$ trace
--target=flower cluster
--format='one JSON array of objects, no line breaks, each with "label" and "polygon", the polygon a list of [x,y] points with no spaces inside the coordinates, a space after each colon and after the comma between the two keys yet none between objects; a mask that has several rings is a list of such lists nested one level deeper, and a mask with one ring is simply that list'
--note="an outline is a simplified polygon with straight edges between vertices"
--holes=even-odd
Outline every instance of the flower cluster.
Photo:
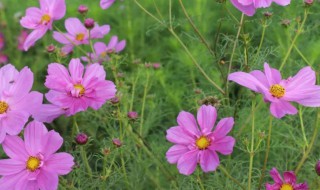
[{"label": "flower cluster", "polygon": [[2,52],[3,48],[4,50],[5,44],[5,40],[4,36],[0,31],[0,64],[3,64],[8,63],[8,56],[3,53]]}]

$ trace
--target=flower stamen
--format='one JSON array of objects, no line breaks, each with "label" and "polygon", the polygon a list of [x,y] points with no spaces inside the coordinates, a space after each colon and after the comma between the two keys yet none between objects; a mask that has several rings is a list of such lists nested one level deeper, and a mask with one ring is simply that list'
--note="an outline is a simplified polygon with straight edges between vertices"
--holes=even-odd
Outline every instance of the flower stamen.
[{"label": "flower stamen", "polygon": [[281,190],[293,190],[293,189],[292,185],[285,183],[287,184],[283,184],[280,189]]},{"label": "flower stamen", "polygon": [[83,85],[79,84],[75,84],[74,87],[76,89],[79,91],[79,95],[82,96],[84,95],[85,91],[85,89]]},{"label": "flower stamen", "polygon": [[36,157],[30,156],[27,161],[26,166],[26,167],[29,171],[33,172],[39,168],[41,163],[40,159]]},{"label": "flower stamen", "polygon": [[78,41],[82,41],[84,39],[85,35],[86,34],[80,33],[76,35],[76,40]]},{"label": "flower stamen", "polygon": [[51,19],[50,15],[46,14],[44,14],[41,18],[41,24],[45,24],[49,23]]},{"label": "flower stamen", "polygon": [[6,112],[8,110],[9,106],[6,102],[2,101],[0,101],[0,114],[2,114]]},{"label": "flower stamen", "polygon": [[211,140],[206,137],[206,136],[202,136],[196,140],[196,145],[198,148],[198,149],[202,150],[207,149],[207,148],[210,144],[211,142],[209,141]]},{"label": "flower stamen", "polygon": [[269,90],[269,91],[272,95],[273,96],[277,98],[280,98],[284,96],[286,92],[285,88],[282,86],[278,84],[274,84],[276,85],[272,85]]}]

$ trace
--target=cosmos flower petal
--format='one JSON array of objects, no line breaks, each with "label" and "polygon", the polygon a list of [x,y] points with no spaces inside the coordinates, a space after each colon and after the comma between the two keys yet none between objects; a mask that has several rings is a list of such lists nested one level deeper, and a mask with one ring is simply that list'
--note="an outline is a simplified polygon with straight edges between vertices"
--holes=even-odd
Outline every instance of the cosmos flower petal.
[{"label": "cosmos flower petal", "polygon": [[285,101],[280,101],[282,100],[275,102],[271,102],[270,109],[271,112],[273,116],[277,118],[281,118],[287,114],[293,115],[297,114],[298,110],[290,103]]},{"label": "cosmos flower petal", "polygon": [[65,110],[63,109],[59,106],[51,104],[43,104],[37,109],[33,116],[33,117],[36,121],[50,123],[55,119],[64,114],[65,114]]},{"label": "cosmos flower petal", "polygon": [[100,0],[100,6],[102,9],[106,9],[110,7],[115,1],[116,0]]},{"label": "cosmos flower petal", "polygon": [[309,187],[307,183],[305,181],[304,183],[296,184],[294,186],[294,190],[309,190]]},{"label": "cosmos flower petal", "polygon": [[167,151],[166,156],[167,159],[170,164],[176,164],[182,155],[183,155],[189,151],[190,151],[188,147],[184,145],[181,145],[177,144],[179,145],[174,145]]},{"label": "cosmos flower petal", "polygon": [[227,136],[218,140],[214,140],[209,147],[210,150],[216,151],[224,155],[228,155],[232,153],[235,144],[235,140],[234,138],[230,136]]},{"label": "cosmos flower petal", "polygon": [[25,162],[21,161],[22,160],[7,159],[4,159],[0,160],[0,174],[1,176],[8,175],[16,174],[20,172],[25,169]]},{"label": "cosmos flower petal", "polygon": [[49,0],[50,4],[51,2],[50,11],[53,19],[56,20],[62,19],[66,13],[66,5],[65,0]]},{"label": "cosmos flower petal", "polygon": [[316,76],[315,71],[313,71],[311,67],[308,66],[301,69],[295,76],[288,79],[286,85],[285,84],[286,91],[290,92],[291,91],[295,91],[298,89],[304,89],[316,84]]},{"label": "cosmos flower petal", "polygon": [[11,136],[7,135],[2,145],[3,147],[4,152],[12,159],[24,161],[27,160],[28,156],[28,154],[25,148],[25,145],[21,138],[20,138],[17,136]]},{"label": "cosmos flower petal", "polygon": [[178,169],[181,174],[187,175],[191,175],[194,171],[196,168],[198,160],[198,150],[191,150],[180,157],[177,164]]},{"label": "cosmos flower petal", "polygon": [[295,174],[293,174],[295,173],[291,171],[287,171],[283,173],[284,178],[284,182],[290,184],[295,184],[297,179],[296,178]]},{"label": "cosmos flower petal", "polygon": [[264,63],[264,70],[266,78],[269,83],[269,86],[271,86],[275,84],[279,84],[281,82],[282,78],[280,73],[279,70],[278,70],[271,68],[270,67],[268,63]]},{"label": "cosmos flower petal", "polygon": [[37,177],[38,180],[37,180],[39,188],[41,189],[50,190],[54,190],[58,189],[58,175],[55,173],[50,172],[43,170],[41,171]]},{"label": "cosmos flower petal", "polygon": [[42,27],[37,29],[36,29],[31,32],[26,39],[24,43],[24,47],[23,45],[25,51],[26,51],[32,46],[36,43],[35,42],[42,38],[45,34],[47,32],[48,28],[44,27]]},{"label": "cosmos flower petal", "polygon": [[214,137],[215,139],[219,139],[224,137],[232,130],[234,123],[234,119],[231,117],[227,118],[224,118],[219,121],[216,127],[213,132]]},{"label": "cosmos flower petal", "polygon": [[217,113],[216,109],[212,106],[210,106],[202,105],[198,111],[197,116],[197,120],[202,132],[202,133],[207,134],[205,133],[211,132],[212,128],[213,128],[217,117]]},{"label": "cosmos flower petal", "polygon": [[115,46],[115,50],[117,53],[121,51],[125,48],[126,44],[126,42],[127,41],[123,40],[121,41]]},{"label": "cosmos flower petal", "polygon": [[277,184],[272,184],[272,185],[267,183],[266,186],[266,190],[279,190],[281,187],[281,185]]},{"label": "cosmos flower petal", "polygon": [[41,142],[41,151],[44,155],[44,156],[48,157],[52,154],[56,152],[62,145],[63,143],[63,139],[60,135],[60,134],[52,130],[51,130],[42,137]]},{"label": "cosmos flower petal", "polygon": [[80,20],[77,18],[69,18],[65,20],[65,25],[67,32],[73,36],[75,36],[80,33],[86,33],[87,30]]},{"label": "cosmos flower petal", "polygon": [[52,155],[51,155],[49,159],[47,160],[46,161],[46,170],[52,173],[56,173],[59,175],[65,175],[69,173],[72,169],[72,167],[74,164],[73,158],[70,154],[66,153],[56,153]]},{"label": "cosmos flower petal", "polygon": [[80,61],[80,59],[76,58],[78,59],[72,59],[69,64],[69,69],[71,76],[71,77],[75,83],[80,83],[82,79],[84,70],[84,66],[83,65]]},{"label": "cosmos flower petal", "polygon": [[17,184],[18,183],[22,180],[25,180],[28,175],[29,174],[25,171],[26,172],[20,172],[16,174],[8,175],[1,177],[0,182],[0,190],[9,190],[18,189],[16,188]]},{"label": "cosmos flower petal", "polygon": [[194,141],[191,135],[184,130],[181,126],[176,126],[178,127],[172,127],[166,131],[167,133],[166,137],[168,141],[173,142],[171,143],[182,144],[187,145],[193,142],[195,142]]},{"label": "cosmos flower petal", "polygon": [[283,182],[283,180],[280,174],[276,168],[272,168],[270,171],[270,176],[272,177],[275,182],[275,183],[280,184],[284,183]]},{"label": "cosmos flower petal", "polygon": [[177,121],[179,125],[180,126],[186,131],[193,135],[200,136],[199,131],[196,120],[192,114],[188,112],[183,111],[181,112],[180,112],[177,118]]},{"label": "cosmos flower petal", "polygon": [[291,0],[273,0],[273,2],[277,3],[277,4],[282,6],[286,6],[290,4]]},{"label": "cosmos flower petal", "polygon": [[267,90],[265,86],[255,77],[252,75],[248,73],[242,72],[233,72],[235,73],[231,73],[228,77],[228,80],[234,81],[235,82],[256,92],[262,92],[263,90]]},{"label": "cosmos flower petal", "polygon": [[200,154],[200,165],[202,169],[204,172],[215,171],[218,166],[220,163],[219,157],[218,156],[216,152],[209,149],[207,150],[202,151],[198,154]]},{"label": "cosmos flower petal", "polygon": [[105,43],[101,42],[96,42],[94,45],[94,49],[96,54],[99,55],[103,53],[107,50],[107,45]]},{"label": "cosmos flower petal", "polygon": [[48,131],[46,127],[41,123],[36,121],[32,121],[27,125],[24,133],[25,147],[29,154],[31,155],[35,155],[40,152],[43,145],[42,144],[42,139],[38,137],[40,137],[44,136]]},{"label": "cosmos flower petal", "polygon": [[3,119],[2,118],[2,123],[5,127],[6,128],[6,132],[11,135],[18,135],[21,131],[23,128],[25,123],[27,122],[30,115],[30,114],[24,111],[18,111],[12,110],[7,112],[7,117]]},{"label": "cosmos flower petal", "polygon": [[249,16],[253,16],[255,14],[256,10],[256,9],[253,4],[248,5],[244,5],[238,2],[240,1],[237,0],[231,0],[231,3],[238,9],[246,15]]}]

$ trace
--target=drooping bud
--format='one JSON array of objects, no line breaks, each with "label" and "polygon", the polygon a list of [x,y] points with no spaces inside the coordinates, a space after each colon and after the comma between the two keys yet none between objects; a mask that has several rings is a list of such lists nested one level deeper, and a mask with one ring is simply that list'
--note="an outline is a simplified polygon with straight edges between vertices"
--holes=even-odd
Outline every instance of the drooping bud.
[{"label": "drooping bud", "polygon": [[127,117],[134,120],[138,118],[138,113],[133,111],[129,112],[128,112],[127,116],[129,116]]},{"label": "drooping bud", "polygon": [[113,144],[117,147],[118,147],[118,148],[122,146],[122,141],[121,143],[120,139],[116,138],[112,140]]},{"label": "drooping bud", "polygon": [[84,5],[80,5],[78,8],[78,12],[81,14],[86,14],[88,11],[88,7]]},{"label": "drooping bud", "polygon": [[48,46],[47,45],[46,49],[48,53],[53,53],[55,50],[55,46],[52,44]]}]

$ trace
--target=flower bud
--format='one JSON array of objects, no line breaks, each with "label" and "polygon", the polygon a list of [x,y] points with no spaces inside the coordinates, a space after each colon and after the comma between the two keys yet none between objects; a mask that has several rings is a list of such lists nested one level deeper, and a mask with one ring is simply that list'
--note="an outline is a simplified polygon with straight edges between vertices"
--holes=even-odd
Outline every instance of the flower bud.
[{"label": "flower bud", "polygon": [[315,170],[318,176],[320,176],[320,160],[318,160],[315,166]]},{"label": "flower bud", "polygon": [[55,50],[55,46],[52,44],[48,46],[47,45],[46,49],[48,53],[53,53]]},{"label": "flower bud", "polygon": [[90,18],[86,18],[88,19],[85,19],[84,24],[87,29],[92,29],[94,27],[95,23],[96,22],[92,19]]},{"label": "flower bud", "polygon": [[78,8],[78,12],[81,14],[86,14],[88,11],[88,7],[84,5],[80,5]]},{"label": "flower bud", "polygon": [[120,102],[118,101],[120,101],[118,97],[114,97],[109,101],[113,104],[116,104]]},{"label": "flower bud", "polygon": [[113,144],[118,148],[122,146],[122,142],[117,138],[116,138],[112,140]]},{"label": "flower bud", "polygon": [[138,113],[133,111],[129,112],[128,112],[127,116],[129,117],[127,118],[133,119],[133,120],[138,118]]},{"label": "flower bud", "polygon": [[154,69],[159,69],[161,66],[161,64],[159,63],[154,63],[153,66]]},{"label": "flower bud", "polygon": [[88,136],[84,133],[80,133],[76,136],[75,140],[77,144],[82,145],[86,144],[88,140]]},{"label": "flower bud", "polygon": [[311,6],[313,4],[313,0],[304,0],[305,6]]}]

